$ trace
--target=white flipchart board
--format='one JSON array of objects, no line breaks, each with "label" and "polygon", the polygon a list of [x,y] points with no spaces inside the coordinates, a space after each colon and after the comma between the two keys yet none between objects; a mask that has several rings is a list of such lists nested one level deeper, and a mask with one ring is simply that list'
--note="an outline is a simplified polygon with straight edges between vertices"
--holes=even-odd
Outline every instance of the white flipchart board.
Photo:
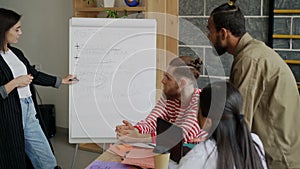
[{"label": "white flipchart board", "polygon": [[122,123],[122,119],[126,119],[134,123],[146,117],[153,107],[155,102],[156,78],[156,21],[151,19],[117,19],[95,18],[70,18],[69,43],[69,51],[70,73],[77,75],[79,82],[70,86],[69,91],[69,143],[104,143],[116,141],[115,126]]}]

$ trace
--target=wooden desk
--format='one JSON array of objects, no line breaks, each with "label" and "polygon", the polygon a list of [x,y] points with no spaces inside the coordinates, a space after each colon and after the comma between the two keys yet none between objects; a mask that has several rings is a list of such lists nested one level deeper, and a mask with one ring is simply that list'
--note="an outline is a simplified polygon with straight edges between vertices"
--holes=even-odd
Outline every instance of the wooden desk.
[{"label": "wooden desk", "polygon": [[121,162],[122,160],[120,156],[114,153],[109,151],[110,150],[107,150],[99,156],[96,160],[106,161],[111,162]]},{"label": "wooden desk", "polygon": [[[113,154],[115,153],[108,151],[110,150],[107,150],[99,156],[96,160],[104,161],[113,162],[121,162],[122,160],[120,156],[116,154]],[[139,169],[139,167],[133,166],[131,166],[130,169]]]}]

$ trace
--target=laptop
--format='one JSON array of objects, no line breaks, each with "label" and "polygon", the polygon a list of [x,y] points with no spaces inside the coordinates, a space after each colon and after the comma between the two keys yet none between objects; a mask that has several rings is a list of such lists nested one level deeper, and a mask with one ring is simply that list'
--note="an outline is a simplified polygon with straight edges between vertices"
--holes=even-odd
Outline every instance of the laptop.
[{"label": "laptop", "polygon": [[160,118],[157,118],[157,124],[156,133],[157,133],[156,140],[156,146],[153,151],[156,153],[159,153],[170,152],[170,159],[178,163],[183,156],[183,145],[184,141],[183,132],[182,128],[178,126]]}]

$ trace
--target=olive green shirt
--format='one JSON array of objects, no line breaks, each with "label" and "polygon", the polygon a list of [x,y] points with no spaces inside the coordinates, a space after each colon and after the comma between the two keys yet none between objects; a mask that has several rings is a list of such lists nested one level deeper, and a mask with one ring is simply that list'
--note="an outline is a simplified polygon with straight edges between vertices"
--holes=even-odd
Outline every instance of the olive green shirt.
[{"label": "olive green shirt", "polygon": [[234,59],[231,71],[230,80],[240,91],[244,100],[243,110],[246,122],[249,126],[251,131],[259,135],[264,145],[265,150],[268,163],[271,169],[278,168],[278,169],[291,168],[300,168],[300,98],[295,79],[289,67],[277,53],[262,42],[252,38],[247,32],[240,40],[235,50]]}]

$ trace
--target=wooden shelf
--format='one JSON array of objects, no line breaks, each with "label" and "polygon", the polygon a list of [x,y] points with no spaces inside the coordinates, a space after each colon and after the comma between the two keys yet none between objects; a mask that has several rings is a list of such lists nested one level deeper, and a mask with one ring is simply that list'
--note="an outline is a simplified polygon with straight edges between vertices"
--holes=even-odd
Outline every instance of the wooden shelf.
[{"label": "wooden shelf", "polygon": [[77,8],[76,11],[81,12],[103,12],[107,10],[120,11],[127,11],[140,12],[144,12],[146,11],[146,7],[114,7],[110,8],[98,7],[88,7],[86,8]]}]

